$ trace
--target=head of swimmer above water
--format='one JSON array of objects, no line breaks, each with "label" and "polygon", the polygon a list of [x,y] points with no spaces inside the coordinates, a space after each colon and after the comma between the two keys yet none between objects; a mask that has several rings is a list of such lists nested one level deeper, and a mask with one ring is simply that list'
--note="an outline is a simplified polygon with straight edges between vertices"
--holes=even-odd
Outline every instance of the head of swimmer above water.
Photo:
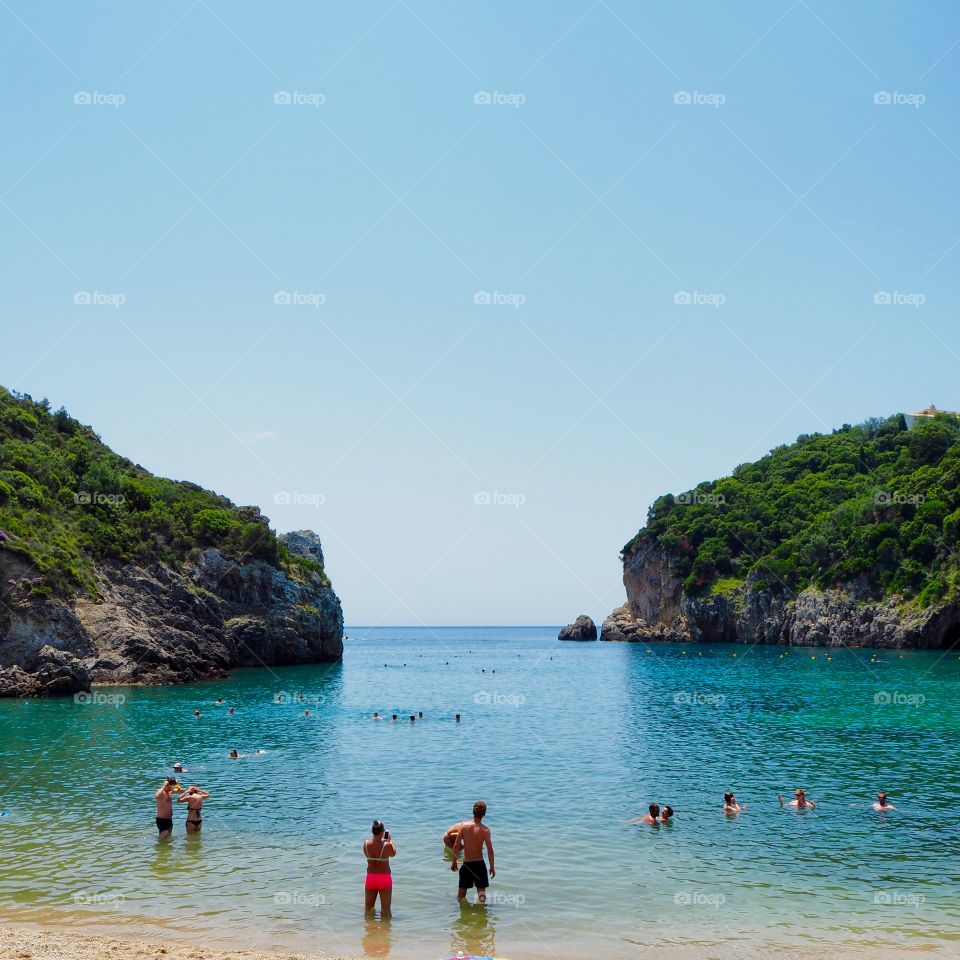
[{"label": "head of swimmer above water", "polygon": [[652,818],[656,819],[660,814],[660,808],[659,804],[655,803],[651,803],[649,806],[649,814]]}]

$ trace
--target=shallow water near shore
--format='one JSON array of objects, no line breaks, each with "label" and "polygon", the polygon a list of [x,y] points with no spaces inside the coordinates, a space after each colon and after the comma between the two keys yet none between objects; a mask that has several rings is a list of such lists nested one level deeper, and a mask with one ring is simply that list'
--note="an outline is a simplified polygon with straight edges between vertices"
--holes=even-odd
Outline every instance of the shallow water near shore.
[{"label": "shallow water near shore", "polygon": [[[5,918],[223,946],[430,960],[458,951],[519,958],[703,956],[913,952],[955,954],[960,948],[960,662],[956,652],[834,651],[729,645],[641,645],[559,643],[554,628],[353,628],[341,665],[239,671],[229,681],[175,688],[97,688],[93,700],[0,701],[0,910]],[[459,907],[440,838],[480,797],[488,802],[498,869],[487,908]],[[375,816],[384,820],[397,842],[393,920],[388,924],[362,917],[363,841]],[[177,759],[188,769],[181,779],[209,790],[202,835],[185,837],[181,805],[172,841],[157,843],[152,793]],[[675,823],[658,829],[630,824],[652,799],[675,807]],[[775,795],[804,785],[818,809],[800,813],[779,808]],[[750,808],[736,819],[720,812],[723,791],[732,788]],[[878,789],[887,789],[898,812],[878,815],[869,807]],[[400,723],[371,721],[372,711],[400,714]],[[225,754],[233,748],[262,755],[231,762]]]}]

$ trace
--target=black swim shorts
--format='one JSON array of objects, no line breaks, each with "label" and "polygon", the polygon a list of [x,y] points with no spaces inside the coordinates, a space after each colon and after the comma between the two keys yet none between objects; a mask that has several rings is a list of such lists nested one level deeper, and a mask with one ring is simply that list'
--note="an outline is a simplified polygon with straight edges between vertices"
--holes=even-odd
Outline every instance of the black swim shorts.
[{"label": "black swim shorts", "polygon": [[168,832],[172,832],[173,828],[173,818],[164,818],[156,817],[156,824],[157,828],[160,833]]},{"label": "black swim shorts", "polygon": [[489,881],[487,867],[484,861],[474,861],[464,862],[459,871],[459,888],[465,890],[475,886],[479,889],[486,889],[489,885]]}]

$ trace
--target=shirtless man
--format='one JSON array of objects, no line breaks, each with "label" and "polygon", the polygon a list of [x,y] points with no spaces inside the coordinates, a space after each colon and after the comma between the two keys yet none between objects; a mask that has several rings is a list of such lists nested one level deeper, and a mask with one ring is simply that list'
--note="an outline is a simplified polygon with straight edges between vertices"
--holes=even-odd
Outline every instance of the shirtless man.
[{"label": "shirtless man", "polygon": [[[798,788],[795,792],[795,799],[787,803],[786,805],[798,809],[815,808],[816,804],[811,800],[807,799],[803,789]],[[781,806],[784,807],[784,802],[781,794],[778,794],[778,800]]]},{"label": "shirtless man", "polygon": [[481,823],[487,811],[485,802],[477,801],[473,808],[473,820],[459,823],[454,829],[451,846],[452,858],[451,871],[458,872],[458,853],[462,845],[464,853],[464,864],[459,868],[458,903],[463,901],[469,888],[476,886],[478,903],[486,903],[486,890],[489,884],[487,866],[483,858],[483,851],[485,846],[489,857],[489,878],[495,878],[494,853],[490,828]]},{"label": "shirtless man", "polygon": [[872,809],[879,812],[893,811],[897,809],[887,801],[887,794],[881,791],[878,795],[877,801],[872,805]]},{"label": "shirtless man", "polygon": [[179,792],[176,777],[167,777],[161,788],[156,791],[155,796],[157,804],[156,825],[161,839],[171,836],[173,828],[173,797],[175,793]]},{"label": "shirtless man", "polygon": [[651,803],[649,806],[649,813],[642,818],[638,822],[649,825],[655,825],[659,824],[660,810],[659,804],[655,803]]}]

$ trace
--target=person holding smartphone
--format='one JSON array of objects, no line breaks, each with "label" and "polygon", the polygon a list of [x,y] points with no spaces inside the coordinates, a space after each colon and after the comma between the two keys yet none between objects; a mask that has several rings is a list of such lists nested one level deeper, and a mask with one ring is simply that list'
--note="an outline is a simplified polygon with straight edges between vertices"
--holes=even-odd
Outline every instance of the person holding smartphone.
[{"label": "person holding smartphone", "polygon": [[371,827],[372,836],[363,843],[363,852],[367,862],[367,871],[365,883],[365,909],[367,913],[374,910],[378,895],[380,899],[381,915],[388,915],[391,911],[393,882],[389,860],[396,855],[396,848],[389,832],[385,830],[384,825],[380,820],[375,820]]}]

